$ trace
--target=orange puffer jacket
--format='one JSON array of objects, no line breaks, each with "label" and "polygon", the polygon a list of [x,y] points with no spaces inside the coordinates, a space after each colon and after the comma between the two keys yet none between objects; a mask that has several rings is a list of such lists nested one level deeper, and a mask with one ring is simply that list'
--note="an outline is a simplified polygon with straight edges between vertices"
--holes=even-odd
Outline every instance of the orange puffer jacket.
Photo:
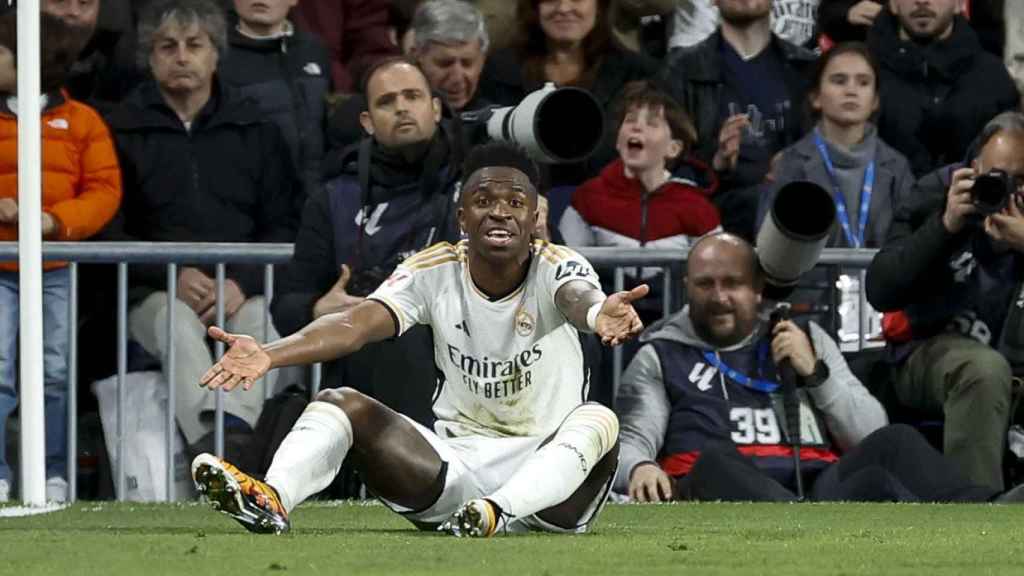
[{"label": "orange puffer jacket", "polygon": [[[121,175],[111,134],[98,113],[90,107],[63,94],[51,94],[42,116],[42,210],[54,217],[58,224],[58,232],[47,240],[73,241],[85,239],[96,234],[114,217],[121,200]],[[17,119],[4,100],[0,105],[0,198],[17,198]],[[0,224],[0,241],[16,240],[18,235],[17,225]],[[0,270],[18,270],[15,262],[0,262]],[[44,268],[48,270],[64,266],[61,262],[46,262]]]}]

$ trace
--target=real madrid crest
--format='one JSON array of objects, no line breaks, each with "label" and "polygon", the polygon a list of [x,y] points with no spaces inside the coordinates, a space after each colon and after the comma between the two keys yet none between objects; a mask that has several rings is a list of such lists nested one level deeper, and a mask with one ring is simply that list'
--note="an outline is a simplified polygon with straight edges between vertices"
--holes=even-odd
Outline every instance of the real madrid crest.
[{"label": "real madrid crest", "polygon": [[520,307],[517,311],[515,317],[515,329],[517,334],[522,337],[527,337],[531,335],[535,328],[535,319],[528,313],[524,307]]}]

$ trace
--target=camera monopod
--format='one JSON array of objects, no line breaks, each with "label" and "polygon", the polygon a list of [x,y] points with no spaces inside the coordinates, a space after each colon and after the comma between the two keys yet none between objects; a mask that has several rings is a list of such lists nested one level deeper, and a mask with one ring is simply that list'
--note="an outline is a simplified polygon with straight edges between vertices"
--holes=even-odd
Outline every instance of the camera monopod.
[{"label": "camera monopod", "polygon": [[[756,248],[759,263],[765,279],[764,297],[774,300],[781,300],[789,296],[802,275],[813,268],[828,241],[836,220],[836,206],[829,192],[814,182],[806,181],[795,181],[782,186],[775,194],[769,211],[758,232]],[[784,360],[777,366],[781,382],[786,425],[793,454],[798,499],[804,499],[800,457],[800,403],[796,388],[797,376],[789,360]],[[778,322],[789,319],[790,305],[780,302],[769,317],[772,330]]]},{"label": "camera monopod", "polygon": [[[786,429],[792,451],[793,462],[798,500],[804,500],[801,465],[801,440],[800,403],[797,391],[797,375],[788,358],[781,361],[777,367],[781,382]],[[769,334],[773,333],[775,327],[778,323],[789,319],[790,307],[789,303],[779,303],[771,313]]]}]

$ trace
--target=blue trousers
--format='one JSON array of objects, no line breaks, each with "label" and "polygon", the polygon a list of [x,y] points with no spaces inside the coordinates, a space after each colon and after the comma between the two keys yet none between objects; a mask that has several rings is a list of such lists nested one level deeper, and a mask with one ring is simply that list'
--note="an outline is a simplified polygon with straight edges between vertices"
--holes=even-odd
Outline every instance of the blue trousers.
[{"label": "blue trousers", "polygon": [[[68,319],[68,307],[70,276],[67,267],[43,273],[44,387],[46,470],[47,477],[66,476],[67,442],[66,434],[67,370],[69,332]],[[17,272],[0,271],[0,479],[10,480],[11,476],[5,453],[7,420],[18,404],[17,384],[19,319],[19,278]]]}]

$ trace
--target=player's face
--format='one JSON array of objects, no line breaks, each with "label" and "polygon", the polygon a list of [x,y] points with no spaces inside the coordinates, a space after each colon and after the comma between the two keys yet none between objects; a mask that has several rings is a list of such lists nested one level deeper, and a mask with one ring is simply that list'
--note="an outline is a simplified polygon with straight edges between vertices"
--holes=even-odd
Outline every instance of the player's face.
[{"label": "player's face", "polygon": [[686,283],[690,303],[689,315],[696,331],[703,339],[717,347],[726,347],[740,342],[752,332],[757,320],[757,313],[761,298],[759,291],[755,286],[754,269],[749,248],[735,240],[726,238],[710,238],[700,242],[690,255]]},{"label": "player's face", "polygon": [[459,222],[468,238],[471,250],[488,260],[503,260],[518,257],[528,251],[532,233],[536,226],[538,216],[537,207],[537,193],[526,174],[512,167],[484,167],[470,175],[462,191],[462,199],[459,211]]}]

